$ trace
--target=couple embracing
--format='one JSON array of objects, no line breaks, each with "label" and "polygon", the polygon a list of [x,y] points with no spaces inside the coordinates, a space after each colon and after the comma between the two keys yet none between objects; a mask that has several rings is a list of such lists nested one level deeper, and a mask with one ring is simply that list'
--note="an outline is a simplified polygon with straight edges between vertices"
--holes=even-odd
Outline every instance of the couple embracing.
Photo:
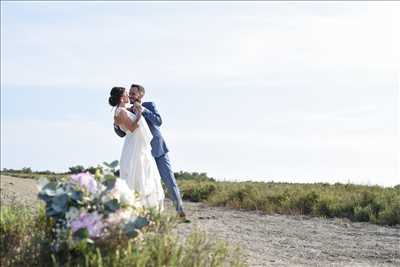
[{"label": "couple embracing", "polygon": [[139,193],[138,201],[138,205],[148,208],[155,208],[161,212],[164,208],[164,192],[161,183],[162,179],[171,196],[176,208],[179,218],[186,222],[190,222],[186,218],[183,208],[180,192],[173,173],[168,155],[168,149],[159,129],[162,123],[162,119],[153,102],[141,102],[145,94],[145,89],[140,85],[136,84],[132,84],[129,91],[122,87],[113,87],[110,93],[109,102],[111,106],[116,107],[114,117],[114,129],[117,135],[124,138],[124,142],[120,160],[120,178],[126,181],[131,190]]}]

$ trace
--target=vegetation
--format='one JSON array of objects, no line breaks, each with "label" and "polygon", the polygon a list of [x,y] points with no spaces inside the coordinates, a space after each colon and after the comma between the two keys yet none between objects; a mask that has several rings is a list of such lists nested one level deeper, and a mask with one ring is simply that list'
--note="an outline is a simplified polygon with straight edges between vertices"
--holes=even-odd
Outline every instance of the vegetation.
[{"label": "vegetation", "polygon": [[[15,177],[26,178],[32,178],[36,179],[40,177],[47,177],[45,178],[54,177],[64,177],[70,174],[76,174],[84,172],[88,172],[95,175],[97,169],[103,170],[103,166],[98,166],[94,167],[94,166],[85,167],[82,165],[76,165],[68,168],[69,170],[68,172],[60,173],[56,173],[48,170],[44,171],[32,171],[32,169],[28,167],[25,167],[19,170],[17,169],[11,169],[3,168],[1,174]],[[207,176],[207,173],[189,172],[185,172],[181,171],[179,172],[175,172],[174,174],[177,180],[186,180],[209,181],[215,181],[215,179]],[[118,161],[114,161],[110,163],[103,162],[104,166],[112,167],[114,168],[118,166]]]},{"label": "vegetation", "polygon": [[[212,178],[208,177],[206,173],[182,172],[175,173],[182,195],[183,199],[196,202],[205,202],[213,206],[220,206],[248,210],[255,210],[269,214],[296,214],[316,216],[331,218],[336,217],[347,218],[353,221],[368,222],[384,225],[395,225],[400,224],[400,184],[393,187],[385,188],[378,186],[369,186],[337,183],[333,184],[322,183],[308,184],[261,182],[219,182]],[[13,176],[35,178],[45,176],[55,179],[64,178],[66,174],[40,174],[36,172],[25,173],[21,170],[13,171],[1,172]],[[118,164],[114,162],[110,164]]]},{"label": "vegetation", "polygon": [[181,171],[179,172],[175,172],[174,174],[176,179],[179,180],[188,180],[205,181],[211,181],[215,182],[215,179],[207,176],[207,173],[189,172],[185,172]]},{"label": "vegetation", "polygon": [[109,239],[95,245],[85,244],[73,250],[63,249],[56,253],[51,253],[51,244],[54,234],[52,230],[54,222],[46,216],[43,206],[34,212],[18,205],[1,208],[0,233],[0,266],[189,266],[244,266],[240,259],[241,255],[239,251],[230,247],[224,241],[210,241],[204,232],[193,231],[186,240],[178,240],[177,236],[171,232],[176,222],[171,217],[163,216],[153,217],[155,223],[148,227],[144,232],[134,239],[130,239],[119,233],[112,234]]},{"label": "vegetation", "polygon": [[393,225],[400,224],[400,187],[389,188],[385,188],[378,186],[367,186],[337,183],[333,185],[325,183],[308,184],[304,184],[264,182],[222,182],[187,180],[179,180],[178,182],[184,199],[192,201],[203,201],[213,206],[224,206],[237,209],[255,210],[270,214],[276,213],[281,214],[297,214],[326,217],[330,218],[335,217],[347,218],[353,221],[368,222],[384,225]]},{"label": "vegetation", "polygon": [[48,172],[50,173],[40,172],[35,172],[29,173],[10,171],[4,171],[4,168],[2,172],[1,170],[1,175],[5,175],[15,177],[27,179],[38,179],[43,177],[48,179],[52,181],[60,179],[63,179],[69,175],[65,173],[56,173]]}]

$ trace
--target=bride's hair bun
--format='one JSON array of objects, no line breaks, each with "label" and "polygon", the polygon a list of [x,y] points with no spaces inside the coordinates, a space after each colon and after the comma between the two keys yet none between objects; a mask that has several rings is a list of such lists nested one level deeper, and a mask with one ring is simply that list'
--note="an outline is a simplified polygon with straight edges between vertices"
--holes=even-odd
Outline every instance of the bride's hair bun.
[{"label": "bride's hair bun", "polygon": [[111,90],[109,100],[109,104],[114,107],[115,106],[117,106],[120,102],[121,97],[122,97],[125,90],[125,88],[123,87],[113,87]]},{"label": "bride's hair bun", "polygon": [[119,98],[112,96],[110,96],[109,99],[109,104],[114,107],[115,105],[116,107],[119,103]]}]

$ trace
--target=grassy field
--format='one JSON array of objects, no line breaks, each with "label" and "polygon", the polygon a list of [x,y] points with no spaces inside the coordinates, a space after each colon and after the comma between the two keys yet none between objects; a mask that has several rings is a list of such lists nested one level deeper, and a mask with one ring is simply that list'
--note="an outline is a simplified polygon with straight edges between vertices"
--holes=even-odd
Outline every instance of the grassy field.
[{"label": "grassy field", "polygon": [[271,182],[267,183],[263,182],[221,182],[190,179],[180,179],[178,181],[184,199],[199,202],[197,201],[205,202],[212,206],[224,206],[237,209],[252,210],[257,210],[269,214],[277,213],[280,214],[297,214],[326,217],[330,218],[335,217],[347,218],[353,221],[368,222],[384,225],[393,225],[400,224],[400,185],[393,188],[385,188],[377,186],[365,186],[349,184],[335,184],[333,185],[324,183],[308,184],[277,183]]},{"label": "grassy field", "polygon": [[73,250],[62,248],[58,253],[51,253],[51,240],[53,240],[52,221],[46,218],[43,206],[34,212],[21,206],[3,206],[0,212],[0,262],[1,266],[113,266],[178,266],[189,267],[196,266],[200,267],[207,266],[246,266],[241,261],[241,254],[237,248],[233,248],[222,241],[210,241],[205,232],[193,231],[186,240],[178,240],[177,236],[171,232],[176,222],[170,217],[162,217],[154,218],[155,223],[146,229],[143,234],[136,238],[132,239],[115,232],[110,238],[94,245],[79,247]]},{"label": "grassy field", "polygon": [[[182,193],[183,199],[196,202],[204,202],[212,206],[223,206],[238,209],[262,211],[267,214],[299,214],[331,218],[336,217],[349,219],[353,221],[366,222],[383,225],[393,225],[400,224],[400,185],[393,187],[384,188],[379,186],[369,186],[349,184],[332,184],[322,183],[308,184],[261,182],[218,182],[202,173],[179,172],[175,174]],[[50,174],[1,172],[1,174],[24,178],[33,178],[46,177],[50,179],[59,179],[70,174]]]},{"label": "grassy field", "polygon": [[33,172],[31,173],[10,171],[0,171],[1,175],[16,177],[20,178],[33,179],[38,179],[42,177],[46,178],[50,180],[55,180],[68,177],[71,174],[63,173],[37,173]]}]

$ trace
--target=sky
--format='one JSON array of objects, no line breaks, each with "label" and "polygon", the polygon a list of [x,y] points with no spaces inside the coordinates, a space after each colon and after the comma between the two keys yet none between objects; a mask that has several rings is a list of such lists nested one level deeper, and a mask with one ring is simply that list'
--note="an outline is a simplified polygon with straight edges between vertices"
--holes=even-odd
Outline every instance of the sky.
[{"label": "sky", "polygon": [[351,183],[390,186],[400,184],[399,132],[400,104],[400,3],[394,2],[103,2],[11,2],[1,1],[1,168],[30,167],[34,170],[66,171],[73,165],[95,166],[101,162],[119,159],[123,142],[112,130],[113,109],[106,103],[112,86],[127,86],[138,82],[146,88],[145,100],[155,103],[163,119],[162,131],[168,145],[174,171],[204,172],[218,180]]}]

